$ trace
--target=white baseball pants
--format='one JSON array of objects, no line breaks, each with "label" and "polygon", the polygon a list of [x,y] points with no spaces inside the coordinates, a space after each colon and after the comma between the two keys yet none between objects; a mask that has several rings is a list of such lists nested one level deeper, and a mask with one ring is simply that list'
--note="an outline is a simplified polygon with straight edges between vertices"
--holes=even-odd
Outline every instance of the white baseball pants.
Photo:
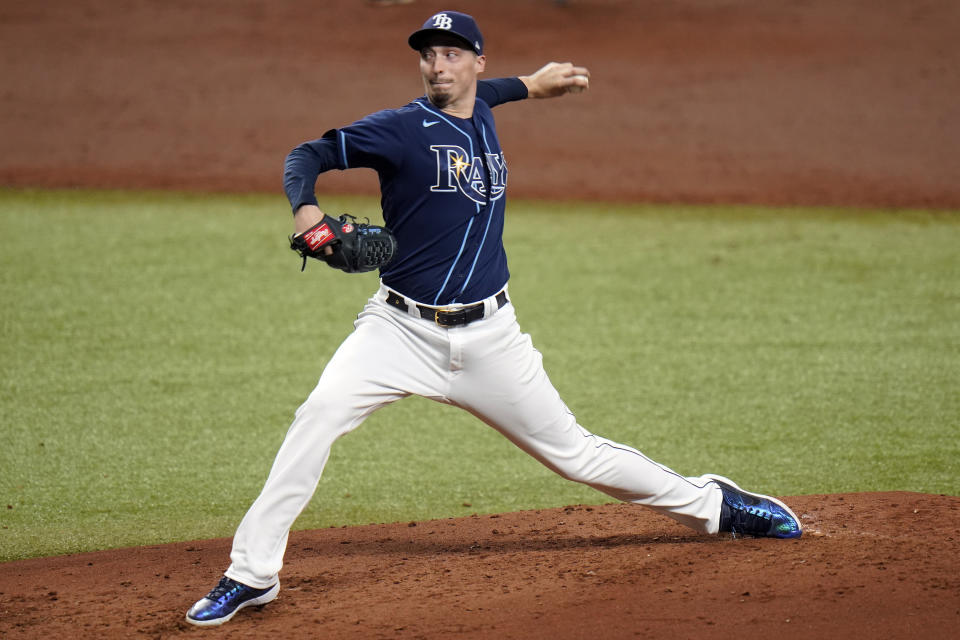
[{"label": "white baseball pants", "polygon": [[402,398],[414,394],[465,409],[505,435],[512,442],[562,477],[586,484],[617,499],[650,507],[699,532],[717,533],[722,491],[707,479],[684,477],[653,461],[635,449],[598,437],[580,426],[551,383],[529,336],[521,332],[511,303],[498,310],[493,298],[486,300],[486,317],[463,327],[447,328],[403,312],[385,303],[388,289],[382,286],[359,315],[353,332],[345,339],[324,370],[314,391],[298,409],[261,493],[245,515],[235,535],[227,577],[260,589],[277,582],[290,529],[313,495],[335,440],[359,426],[373,411]]}]

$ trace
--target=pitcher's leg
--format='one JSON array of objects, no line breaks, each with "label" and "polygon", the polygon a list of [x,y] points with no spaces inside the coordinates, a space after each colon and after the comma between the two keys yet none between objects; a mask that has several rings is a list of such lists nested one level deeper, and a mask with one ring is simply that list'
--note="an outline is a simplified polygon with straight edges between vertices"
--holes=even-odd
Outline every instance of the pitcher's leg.
[{"label": "pitcher's leg", "polygon": [[[646,505],[700,532],[717,533],[722,495],[718,486],[707,478],[685,477],[652,460],[634,448],[595,435],[580,426],[553,386],[544,370],[540,353],[533,348],[529,337],[517,328],[501,340],[491,337],[471,344],[469,366],[464,366],[464,375],[457,381],[455,402],[473,413],[502,433],[522,449],[563,477],[586,484],[619,500]],[[511,307],[506,307],[491,319],[491,324],[513,322]]]},{"label": "pitcher's leg", "polygon": [[331,401],[336,396],[327,377],[322,379],[304,404],[299,408],[275,459],[263,489],[242,520],[234,536],[230,568],[224,573],[230,578],[253,587],[264,588],[275,583],[281,568],[290,528],[312,497],[336,439],[353,429],[380,404],[390,400],[383,396],[377,405],[360,404],[357,397],[343,396]]},{"label": "pitcher's leg", "polygon": [[357,322],[355,331],[343,342],[326,367],[316,387],[297,412],[274,462],[262,491],[241,522],[234,537],[230,568],[226,572],[227,577],[250,586],[264,588],[275,583],[280,570],[290,528],[313,495],[335,440],[357,427],[376,409],[410,394],[437,395],[434,389],[442,384],[441,368],[432,366],[430,355],[435,345],[424,344],[423,337],[400,328],[396,313],[382,305],[372,303],[367,305]]}]

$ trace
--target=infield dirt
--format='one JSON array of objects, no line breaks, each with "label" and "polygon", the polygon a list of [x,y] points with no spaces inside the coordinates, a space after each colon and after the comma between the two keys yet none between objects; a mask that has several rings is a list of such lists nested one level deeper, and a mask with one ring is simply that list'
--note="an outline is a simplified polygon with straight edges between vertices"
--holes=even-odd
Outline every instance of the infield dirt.
[{"label": "infield dirt", "polygon": [[[879,638],[952,637],[960,623],[960,497],[901,492],[786,497],[803,519],[808,533],[796,542],[695,536],[664,518],[630,505],[576,506],[533,512],[298,532],[292,534],[280,598],[263,609],[245,611],[222,629],[198,630],[183,622],[184,611],[213,585],[228,562],[229,540],[213,540],[20,561],[0,565],[0,638],[169,638],[189,634],[243,638],[699,638],[750,635],[786,638]],[[947,0],[906,2],[857,0],[628,2],[624,0],[573,0],[563,9],[550,2],[492,0],[476,7],[459,5],[477,16],[487,37],[488,76],[525,73],[549,59],[570,59],[591,68],[591,91],[548,104],[531,101],[503,107],[497,114],[514,196],[561,199],[960,208],[960,43],[960,4]],[[432,1],[377,9],[358,0],[123,3],[53,0],[0,6],[1,57],[0,184],[15,186],[137,188],[279,192],[282,158],[296,144],[380,108],[401,105],[422,92],[405,36],[442,4]],[[324,176],[331,191],[375,193],[376,179],[367,171]]]}]

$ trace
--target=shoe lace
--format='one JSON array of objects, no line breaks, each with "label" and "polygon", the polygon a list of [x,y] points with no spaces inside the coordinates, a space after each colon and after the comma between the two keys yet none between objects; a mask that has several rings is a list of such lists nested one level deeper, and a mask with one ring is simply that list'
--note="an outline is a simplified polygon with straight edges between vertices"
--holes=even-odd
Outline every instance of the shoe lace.
[{"label": "shoe lace", "polygon": [[731,516],[730,529],[732,534],[750,535],[759,533],[766,534],[769,530],[773,517],[769,511],[746,505],[740,507],[732,510]]},{"label": "shoe lace", "polygon": [[218,584],[206,597],[211,600],[216,602],[217,601],[239,587],[239,584],[226,577],[223,577]]}]

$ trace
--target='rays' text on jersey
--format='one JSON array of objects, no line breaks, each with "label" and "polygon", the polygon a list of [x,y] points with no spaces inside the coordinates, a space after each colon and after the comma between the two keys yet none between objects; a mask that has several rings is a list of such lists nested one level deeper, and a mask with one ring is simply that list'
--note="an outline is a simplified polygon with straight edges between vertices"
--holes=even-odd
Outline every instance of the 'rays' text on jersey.
[{"label": "'rays' text on jersey", "polygon": [[[506,190],[507,168],[503,154],[486,153],[486,172],[482,159],[478,156],[471,157],[469,153],[458,145],[431,145],[430,150],[434,152],[436,158],[437,176],[436,182],[431,188],[431,192],[453,192],[457,191],[477,203],[483,205],[487,203],[488,195],[490,200],[498,200]],[[489,172],[489,188],[488,190],[486,177]]]}]

